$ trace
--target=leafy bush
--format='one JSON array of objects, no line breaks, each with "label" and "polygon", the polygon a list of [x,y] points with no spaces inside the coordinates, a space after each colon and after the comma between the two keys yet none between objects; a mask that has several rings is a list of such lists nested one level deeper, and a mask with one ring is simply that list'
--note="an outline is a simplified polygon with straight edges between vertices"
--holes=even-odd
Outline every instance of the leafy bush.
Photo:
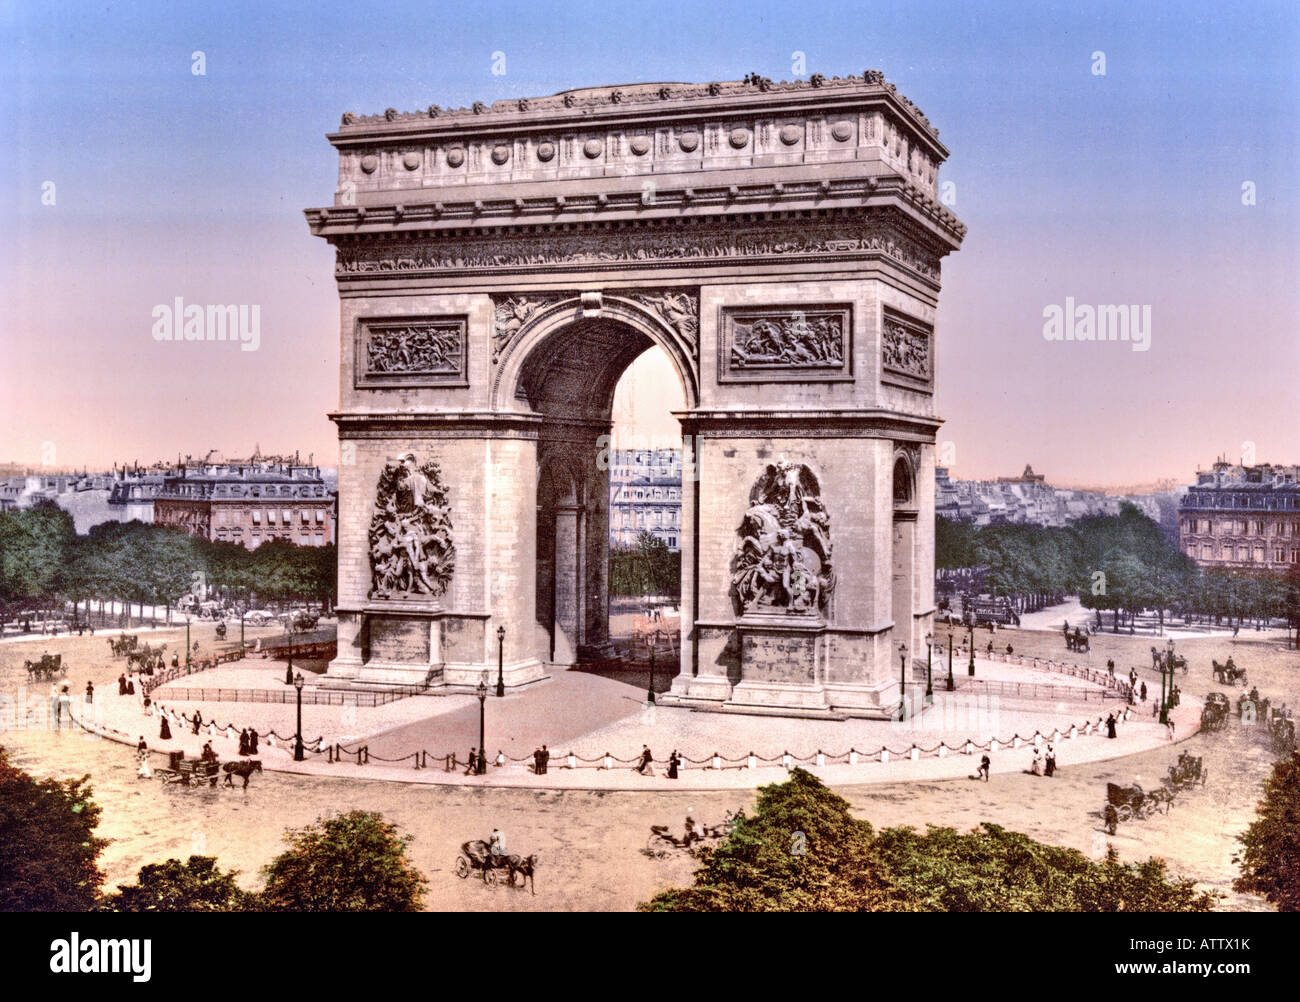
[{"label": "leafy bush", "polygon": [[290,832],[285,837],[291,848],[273,861],[264,871],[267,881],[262,897],[267,909],[283,911],[360,912],[397,912],[421,910],[427,880],[411,864],[405,853],[411,839],[377,813],[354,811]]},{"label": "leafy bush", "polygon": [[237,871],[220,871],[214,857],[192,855],[184,864],[172,857],[163,863],[146,865],[139,872],[136,885],[119,885],[118,892],[105,898],[101,909],[114,912],[224,912],[256,910],[258,904],[257,895],[244,892],[235,881]]}]

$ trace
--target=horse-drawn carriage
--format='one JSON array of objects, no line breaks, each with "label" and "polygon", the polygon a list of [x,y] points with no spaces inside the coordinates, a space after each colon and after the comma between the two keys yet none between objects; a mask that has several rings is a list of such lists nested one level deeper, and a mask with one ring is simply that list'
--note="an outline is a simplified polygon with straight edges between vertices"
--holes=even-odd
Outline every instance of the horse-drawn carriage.
[{"label": "horse-drawn carriage", "polygon": [[110,646],[111,654],[114,659],[128,655],[139,647],[139,636],[129,635],[123,632],[116,638],[109,638],[107,642]]},{"label": "horse-drawn carriage", "polygon": [[1236,685],[1239,680],[1244,687],[1247,683],[1247,676],[1246,669],[1237,667],[1230,655],[1226,662],[1221,664],[1216,660],[1212,660],[1212,672],[1217,682],[1227,685]]},{"label": "horse-drawn carriage", "polygon": [[1197,784],[1204,786],[1207,780],[1208,772],[1204,767],[1202,756],[1193,756],[1185,751],[1180,753],[1177,762],[1169,767],[1166,781],[1171,787],[1178,789]]},{"label": "horse-drawn carriage", "polygon": [[182,752],[174,752],[169,755],[169,767],[156,769],[156,775],[167,785],[178,785],[186,787],[199,788],[205,784],[214,789],[220,778],[220,762],[214,758],[205,758],[185,759]]},{"label": "horse-drawn carriage", "polygon": [[1089,634],[1083,630],[1077,627],[1072,631],[1066,632],[1065,635],[1067,650],[1079,653],[1085,653],[1090,651],[1090,641]]},{"label": "horse-drawn carriage", "polygon": [[57,677],[65,677],[68,671],[62,666],[62,654],[44,654],[38,661],[24,660],[23,664],[28,674],[28,682],[52,681]]},{"label": "horse-drawn carriage", "polygon": [[1188,672],[1188,662],[1186,656],[1176,654],[1172,651],[1160,651],[1153,645],[1150,649],[1152,654],[1153,666],[1156,670],[1168,669],[1171,673],[1176,670],[1181,670],[1185,676]]},{"label": "horse-drawn carriage", "polygon": [[1206,698],[1201,717],[1201,726],[1204,731],[1218,731],[1222,729],[1228,719],[1230,710],[1230,702],[1228,697],[1225,693],[1211,692]]},{"label": "horse-drawn carriage", "polygon": [[162,670],[165,666],[164,653],[168,645],[162,644],[155,648],[147,643],[130,651],[127,655],[128,665],[131,670],[143,673],[151,673],[156,670]]},{"label": "horse-drawn carriage", "polygon": [[489,843],[482,840],[470,840],[461,845],[461,854],[457,856],[453,869],[458,877],[465,879],[473,872],[478,872],[486,885],[497,885],[504,869],[505,881],[511,886],[522,889],[527,883],[535,894],[535,873],[538,863],[537,855],[533,854],[526,857],[515,854],[494,853]]},{"label": "horse-drawn carriage", "polygon": [[1135,783],[1129,787],[1107,782],[1107,801],[1102,810],[1102,815],[1107,832],[1113,836],[1120,822],[1144,818],[1153,813],[1168,812],[1173,802],[1173,792],[1163,788],[1147,793],[1140,784]]},{"label": "horse-drawn carriage", "polygon": [[1287,755],[1297,750],[1295,721],[1289,716],[1284,716],[1275,710],[1275,715],[1269,719],[1269,731],[1271,739],[1272,750],[1279,756]]}]

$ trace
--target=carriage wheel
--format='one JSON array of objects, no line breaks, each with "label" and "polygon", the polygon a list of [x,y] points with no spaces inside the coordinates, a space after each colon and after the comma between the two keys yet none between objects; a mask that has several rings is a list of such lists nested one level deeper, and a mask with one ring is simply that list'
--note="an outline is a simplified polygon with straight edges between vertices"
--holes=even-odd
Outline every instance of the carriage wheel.
[{"label": "carriage wheel", "polygon": [[454,869],[457,876],[463,879],[467,877],[470,871],[469,861],[463,856],[458,856],[455,862]]},{"label": "carriage wheel", "polygon": [[1122,822],[1131,820],[1134,815],[1134,812],[1131,806],[1127,804],[1123,804],[1118,807],[1117,810],[1118,819]]},{"label": "carriage wheel", "polygon": [[483,869],[483,877],[484,883],[490,886],[495,886],[498,882],[498,877],[497,870],[489,865],[485,865]]}]

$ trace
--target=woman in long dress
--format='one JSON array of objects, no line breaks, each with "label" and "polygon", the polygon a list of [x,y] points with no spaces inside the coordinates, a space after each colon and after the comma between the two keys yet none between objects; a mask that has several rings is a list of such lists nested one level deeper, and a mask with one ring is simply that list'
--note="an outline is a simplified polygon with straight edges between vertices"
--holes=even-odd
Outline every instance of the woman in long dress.
[{"label": "woman in long dress", "polygon": [[149,752],[147,744],[143,735],[141,735],[137,746],[138,778],[151,778],[152,774],[149,762]]},{"label": "woman in long dress", "polygon": [[163,741],[169,741],[172,737],[167,714],[165,711],[160,712],[161,723],[160,728],[159,739]]},{"label": "woman in long dress", "polygon": [[1030,772],[1036,776],[1043,776],[1043,762],[1042,753],[1037,749],[1035,749]]}]

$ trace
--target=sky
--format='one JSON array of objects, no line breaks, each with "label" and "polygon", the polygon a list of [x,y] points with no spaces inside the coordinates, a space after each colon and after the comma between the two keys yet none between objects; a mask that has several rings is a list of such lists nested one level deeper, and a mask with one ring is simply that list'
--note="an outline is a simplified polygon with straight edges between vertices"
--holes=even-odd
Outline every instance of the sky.
[{"label": "sky", "polygon": [[[619,2],[529,3],[17,3],[0,0],[0,120],[10,153],[0,177],[0,289],[8,323],[0,334],[0,461],[92,468],[190,453],[299,452],[332,466],[338,443],[326,413],[337,405],[339,331],[332,249],[309,234],[301,209],[330,203],[337,178],[337,157],[325,138],[346,110],[364,113],[543,95],[575,87],[662,80],[795,79],[795,54],[827,77],[878,68],[927,114],[952,154],[939,175],[969,233],[960,251],[944,260],[936,371],[941,453],[956,477],[990,477],[1019,472],[1027,462],[1057,484],[1126,485],[1189,477],[1219,456],[1300,464],[1300,159],[1300,4],[960,3]],[[154,306],[184,302],[258,305],[261,345],[158,343],[151,334]],[[1044,310],[1074,304],[1150,306],[1150,347],[1044,339]],[[671,436],[680,393],[662,357],[646,356],[628,371],[616,407],[645,437]],[[492,74],[495,52],[505,53],[505,75]]]}]

